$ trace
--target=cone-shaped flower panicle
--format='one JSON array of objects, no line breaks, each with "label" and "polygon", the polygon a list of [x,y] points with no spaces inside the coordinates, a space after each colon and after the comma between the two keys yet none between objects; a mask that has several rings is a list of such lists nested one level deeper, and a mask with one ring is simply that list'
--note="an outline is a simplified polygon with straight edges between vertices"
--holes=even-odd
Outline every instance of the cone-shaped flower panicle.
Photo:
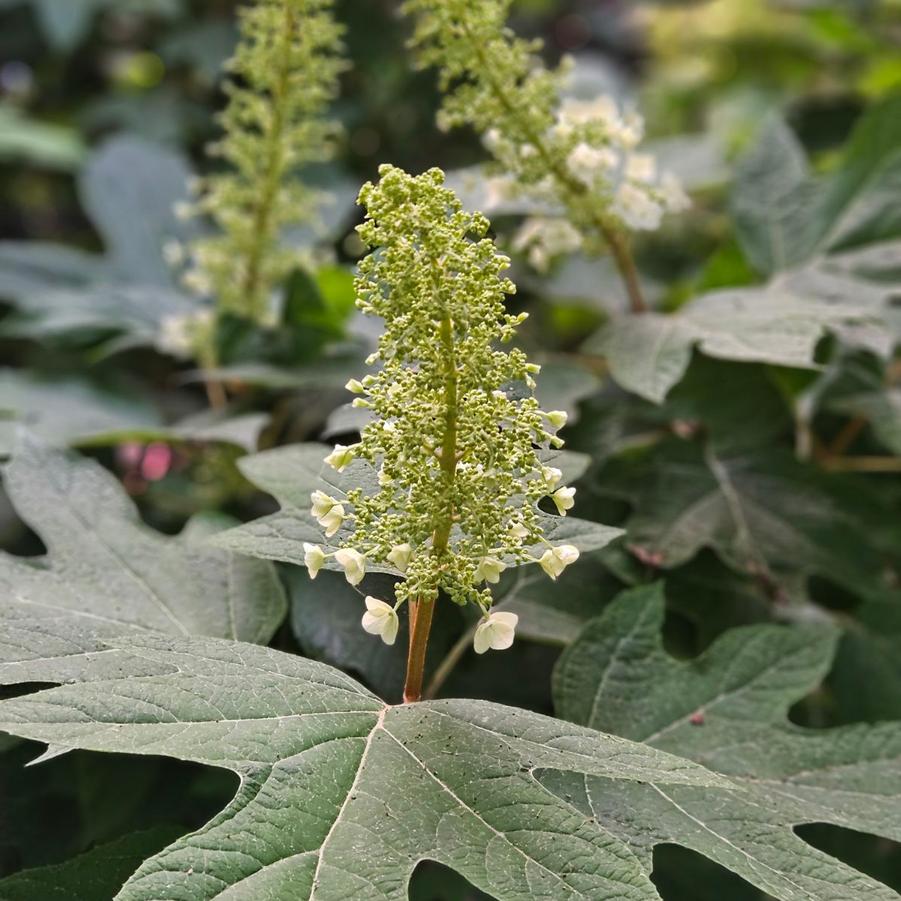
[{"label": "cone-shaped flower panicle", "polygon": [[[374,371],[346,385],[371,415],[356,446],[337,446],[326,461],[340,472],[353,459],[354,482],[340,501],[322,490],[312,493],[312,512],[329,537],[342,530],[334,556],[351,585],[360,583],[368,567],[389,567],[405,576],[395,584],[395,608],[369,598],[364,626],[386,638],[396,633],[396,607],[407,600],[432,604],[442,591],[455,603],[491,608],[491,588],[508,567],[538,562],[554,578],[575,557],[536,560],[535,547],[543,541],[540,501],[554,491],[557,506],[572,507],[572,489],[557,489],[562,471],[544,463],[544,452],[563,443],[552,433],[566,421],[560,411],[543,412],[531,392],[538,369],[519,349],[507,347],[526,314],[509,314],[504,301],[516,289],[504,275],[510,263],[487,235],[490,224],[482,214],[465,212],[456,196],[444,186],[444,174],[435,169],[414,177],[391,166],[382,166],[378,183],[365,185],[359,198],[367,213],[359,235],[374,252],[361,261],[356,281],[357,305],[363,313],[377,317],[385,324],[376,348],[367,361]],[[512,642],[514,615],[492,613],[479,627],[478,646],[501,648]],[[311,551],[311,574],[322,561]]]}]

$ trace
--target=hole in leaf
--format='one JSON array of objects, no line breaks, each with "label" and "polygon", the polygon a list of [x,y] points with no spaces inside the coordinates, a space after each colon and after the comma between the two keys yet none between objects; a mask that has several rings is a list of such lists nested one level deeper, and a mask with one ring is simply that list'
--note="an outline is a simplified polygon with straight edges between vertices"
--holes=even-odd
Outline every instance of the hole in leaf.
[{"label": "hole in leaf", "polygon": [[237,775],[227,771],[158,757],[95,753],[75,751],[30,767],[25,766],[46,750],[42,743],[21,740],[0,755],[0,878],[21,869],[59,863],[95,846],[135,832],[157,826],[175,826],[185,834],[201,827],[231,801],[237,790]]},{"label": "hole in leaf", "polygon": [[492,896],[483,893],[457,872],[433,861],[426,860],[421,862],[415,869],[409,885],[409,901],[484,901],[493,901]]},{"label": "hole in leaf", "polygon": [[694,851],[674,844],[660,844],[654,848],[652,879],[664,901],[725,901],[772,901],[771,897],[756,888],[734,873]]},{"label": "hole in leaf", "polygon": [[828,824],[817,823],[799,826],[794,831],[799,837],[812,846],[883,883],[901,893],[901,843],[878,836]]}]

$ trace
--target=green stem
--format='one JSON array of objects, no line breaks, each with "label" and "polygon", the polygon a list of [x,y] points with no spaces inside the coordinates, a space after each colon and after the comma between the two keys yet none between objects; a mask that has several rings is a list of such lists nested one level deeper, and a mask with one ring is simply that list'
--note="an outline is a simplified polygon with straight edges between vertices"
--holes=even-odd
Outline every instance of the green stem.
[{"label": "green stem", "polygon": [[[506,94],[503,87],[493,75],[491,63],[484,50],[467,24],[463,21],[461,25],[482,65],[480,75],[510,118],[517,123],[523,136],[534,148],[551,173],[569,195],[578,200],[585,194],[585,187],[554,159],[542,137],[519,113],[517,106]],[[646,312],[648,308],[643,295],[636,266],[625,236],[598,211],[592,208],[589,212],[592,223],[609,246],[617,269],[626,289],[632,314],[640,314]]]},{"label": "green stem", "polygon": [[252,243],[248,256],[247,269],[242,288],[252,318],[260,320],[265,310],[260,308],[265,302],[265,298],[260,299],[262,262],[271,238],[271,219],[276,196],[280,186],[283,164],[283,151],[282,140],[285,122],[285,102],[290,74],[288,61],[291,38],[297,28],[294,13],[287,1],[284,6],[284,51],[280,59],[276,82],[272,91],[273,113],[271,126],[266,137],[267,145],[263,187],[253,217]]},{"label": "green stem", "polygon": [[434,613],[435,602],[428,600],[409,601],[410,635],[407,663],[407,670],[403,695],[404,704],[421,700],[424,669],[429,635]]},{"label": "green stem", "polygon": [[[444,354],[445,369],[444,377],[445,425],[441,449],[441,468],[446,485],[448,508],[441,520],[436,526],[433,536],[432,554],[439,557],[447,555],[454,514],[452,498],[456,467],[458,400],[456,356],[453,335],[453,322],[447,315],[440,323],[440,339]],[[410,602],[410,632],[406,676],[403,695],[405,704],[421,700],[424,669],[428,642],[436,600],[425,598]]]}]

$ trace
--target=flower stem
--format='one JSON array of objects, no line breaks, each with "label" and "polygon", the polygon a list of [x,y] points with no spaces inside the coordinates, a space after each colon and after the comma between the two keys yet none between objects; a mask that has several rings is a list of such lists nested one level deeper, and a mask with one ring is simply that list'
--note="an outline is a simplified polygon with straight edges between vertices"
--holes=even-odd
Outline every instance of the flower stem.
[{"label": "flower stem", "polygon": [[[446,484],[447,507],[445,514],[435,528],[432,546],[432,554],[440,557],[447,553],[453,521],[453,488],[456,470],[456,455],[458,402],[456,357],[453,336],[453,322],[448,315],[440,323],[440,339],[444,354],[444,380],[445,426],[441,450],[441,468]],[[424,667],[429,636],[437,597],[433,599],[422,599],[410,602],[410,631],[406,678],[404,689],[404,702],[409,703],[421,700]]]},{"label": "flower stem", "polygon": [[[517,124],[525,140],[532,145],[552,175],[566,192],[574,198],[580,198],[584,193],[584,186],[561,166],[554,158],[541,135],[520,115],[516,103],[507,94],[502,85],[492,74],[491,63],[486,52],[473,32],[465,22],[461,22],[462,29],[466,34],[483,66],[481,74],[489,88],[510,118]],[[631,314],[639,314],[646,312],[648,308],[644,298],[634,258],[625,235],[597,210],[590,210],[591,221],[610,249],[614,263],[627,292]]]},{"label": "flower stem", "polygon": [[277,77],[272,92],[273,115],[265,137],[267,144],[263,184],[254,213],[253,243],[248,253],[246,272],[242,287],[249,306],[245,312],[252,318],[259,320],[265,315],[268,298],[262,295],[262,267],[263,259],[273,238],[271,220],[284,168],[283,151],[283,136],[285,125],[285,105],[290,75],[289,62],[289,47],[297,26],[294,13],[287,1],[284,6],[284,24],[279,51]]},{"label": "flower stem", "polygon": [[409,602],[410,634],[406,676],[403,695],[404,703],[418,702],[422,696],[423,677],[429,633],[431,628],[436,600],[421,599]]}]

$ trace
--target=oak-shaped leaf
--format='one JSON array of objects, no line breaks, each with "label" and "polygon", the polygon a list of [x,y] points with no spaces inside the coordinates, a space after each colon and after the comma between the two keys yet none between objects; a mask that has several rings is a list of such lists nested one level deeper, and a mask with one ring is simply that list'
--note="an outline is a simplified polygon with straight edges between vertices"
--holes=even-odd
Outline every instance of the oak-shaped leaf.
[{"label": "oak-shaped leaf", "polygon": [[[192,521],[179,537],[165,536],[142,524],[134,506],[114,477],[93,461],[66,455],[25,435],[11,461],[3,468],[4,486],[18,514],[42,539],[49,553],[41,558],[25,558],[0,553],[0,683],[32,681],[50,656],[70,660],[75,675],[99,636],[127,631],[209,636],[267,642],[286,614],[286,598],[272,564],[230,554],[207,544],[210,533],[222,524],[199,519]],[[106,659],[102,655],[91,664],[100,666]]]},{"label": "oak-shaped leaf", "polygon": [[[893,514],[860,484],[821,474],[780,450],[728,449],[722,452],[702,442],[671,439],[661,443],[651,455],[610,465],[602,474],[600,493],[629,501],[633,510],[626,524],[629,544],[657,566],[670,569],[692,560],[702,549],[710,548],[733,569],[760,577],[784,595],[803,597],[808,576],[819,574],[858,596],[879,596],[891,590],[882,566],[883,552],[873,534],[874,525]],[[868,533],[861,524],[866,521],[872,525]]]},{"label": "oak-shaped leaf", "polygon": [[[241,780],[234,799],[217,817],[145,862],[116,896],[121,901],[201,901],[218,897],[328,900],[406,899],[408,881],[419,860],[431,859],[455,869],[480,889],[503,901],[587,899],[594,901],[650,901],[659,897],[637,856],[601,822],[586,815],[542,785],[542,771],[561,770],[609,779],[611,804],[637,783],[701,789],[727,786],[729,781],[692,763],[645,746],[530,712],[481,701],[437,701],[389,707],[338,670],[260,646],[220,640],[132,634],[103,639],[104,651],[117,657],[116,671],[83,668],[81,681],[0,702],[0,730],[50,744],[50,754],[66,749],[161,755],[233,770]],[[69,662],[48,658],[34,672],[43,683],[72,675]]]},{"label": "oak-shaped leaf", "polygon": [[800,824],[825,823],[901,841],[901,722],[811,730],[788,722],[788,708],[820,684],[831,663],[838,631],[826,626],[750,626],[728,631],[697,659],[677,661],[664,650],[661,637],[664,609],[661,583],[626,592],[584,630],[580,638],[563,653],[555,672],[554,697],[558,713],[567,719],[630,738],[698,762],[733,779],[736,789],[631,785],[629,803],[608,795],[609,780],[551,773],[546,782],[604,824],[648,861],[656,843],[677,843],[714,860],[780,901],[871,901],[898,898],[896,892],[805,843],[792,829]]}]

